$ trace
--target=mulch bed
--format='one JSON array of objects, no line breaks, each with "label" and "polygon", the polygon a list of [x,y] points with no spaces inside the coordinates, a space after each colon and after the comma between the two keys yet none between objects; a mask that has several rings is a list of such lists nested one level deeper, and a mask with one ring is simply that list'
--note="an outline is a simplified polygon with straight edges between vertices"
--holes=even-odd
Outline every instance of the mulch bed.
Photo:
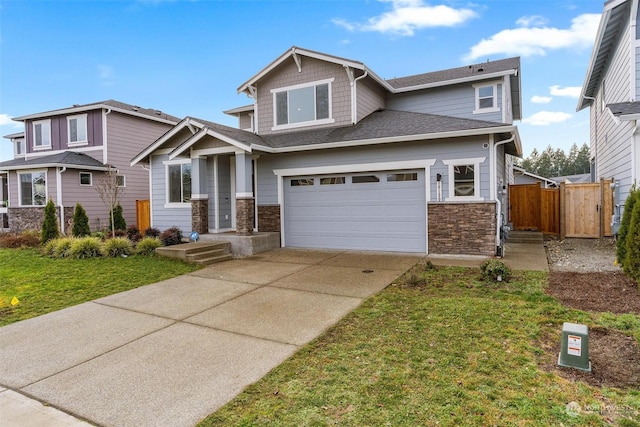
[{"label": "mulch bed", "polygon": [[[560,336],[557,330],[549,330],[542,338],[540,344],[545,351],[543,365],[546,370],[555,372],[566,379],[585,382],[591,385],[624,388],[640,389],[640,349],[634,338],[619,332],[603,328],[589,328],[589,354],[592,365],[592,373],[569,368],[562,368],[557,365],[557,359],[560,349]],[[591,312],[610,312],[618,314],[631,313],[640,314],[640,294],[638,284],[620,272],[592,273],[550,272],[547,292],[569,307]]]}]

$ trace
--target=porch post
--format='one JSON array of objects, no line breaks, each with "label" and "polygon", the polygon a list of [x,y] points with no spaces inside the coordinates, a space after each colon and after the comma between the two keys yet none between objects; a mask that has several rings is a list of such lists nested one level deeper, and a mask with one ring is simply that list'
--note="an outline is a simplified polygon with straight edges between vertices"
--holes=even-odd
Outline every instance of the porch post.
[{"label": "porch post", "polygon": [[253,234],[254,224],[254,216],[255,202],[253,194],[252,181],[252,158],[247,152],[236,153],[236,234],[245,236]]},{"label": "porch post", "polygon": [[192,158],[192,180],[191,184],[192,188],[191,202],[192,212],[192,230],[202,234],[208,233],[208,195],[206,185],[206,157]]}]

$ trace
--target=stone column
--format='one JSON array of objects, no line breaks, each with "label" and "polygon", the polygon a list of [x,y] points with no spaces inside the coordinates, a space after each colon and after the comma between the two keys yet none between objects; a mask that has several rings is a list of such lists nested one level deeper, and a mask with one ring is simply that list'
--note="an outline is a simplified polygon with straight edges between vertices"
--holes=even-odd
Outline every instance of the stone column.
[{"label": "stone column", "polygon": [[254,215],[255,203],[253,198],[236,198],[236,235],[247,236],[253,234],[254,224]]},{"label": "stone column", "polygon": [[208,233],[208,198],[198,199],[194,199],[193,196],[191,201],[192,213],[192,230],[200,234],[204,234]]},{"label": "stone column", "polygon": [[192,230],[202,234],[208,233],[209,227],[208,202],[208,196],[206,184],[206,157],[197,157],[192,159],[192,193],[191,197],[192,217]]}]

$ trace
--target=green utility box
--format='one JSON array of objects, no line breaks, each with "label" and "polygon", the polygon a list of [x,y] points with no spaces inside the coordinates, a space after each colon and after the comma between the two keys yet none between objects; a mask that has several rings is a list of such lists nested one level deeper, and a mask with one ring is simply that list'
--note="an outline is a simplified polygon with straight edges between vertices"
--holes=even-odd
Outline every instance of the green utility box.
[{"label": "green utility box", "polygon": [[577,324],[565,322],[563,323],[561,347],[557,365],[565,367],[570,367],[589,372],[591,372],[591,362],[589,361],[588,346],[588,329],[586,325]]}]

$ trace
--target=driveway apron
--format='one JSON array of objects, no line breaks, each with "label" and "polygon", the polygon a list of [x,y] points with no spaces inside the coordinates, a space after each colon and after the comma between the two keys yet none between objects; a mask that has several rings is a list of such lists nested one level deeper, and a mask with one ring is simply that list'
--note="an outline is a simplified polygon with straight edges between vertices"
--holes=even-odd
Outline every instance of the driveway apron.
[{"label": "driveway apron", "polygon": [[[226,403],[359,305],[364,299],[378,292],[422,258],[418,255],[279,249],[246,259],[227,261],[189,274],[110,296],[0,328],[0,391],[1,425],[24,425],[25,413],[15,414],[17,401],[35,399],[66,413],[95,424],[109,426],[191,426]],[[23,405],[25,410],[39,411],[44,407],[37,402]]]}]

